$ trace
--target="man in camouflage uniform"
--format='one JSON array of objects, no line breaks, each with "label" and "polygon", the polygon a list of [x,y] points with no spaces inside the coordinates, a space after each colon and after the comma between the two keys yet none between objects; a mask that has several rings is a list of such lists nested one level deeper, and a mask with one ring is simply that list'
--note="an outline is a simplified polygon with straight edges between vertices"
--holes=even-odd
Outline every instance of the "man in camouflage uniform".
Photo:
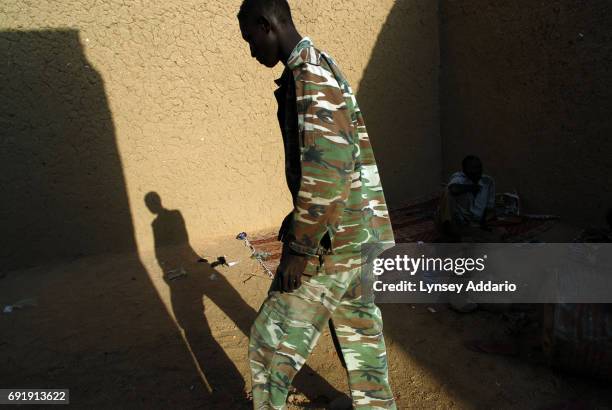
[{"label": "man in camouflage uniform", "polygon": [[363,297],[361,288],[362,244],[392,247],[394,239],[376,164],[364,122],[352,91],[333,59],[316,49],[310,39],[301,37],[294,27],[286,0],[244,0],[238,16],[243,37],[249,44],[252,56],[267,67],[273,67],[281,60],[285,66],[276,95],[279,105],[278,116],[284,140],[287,182],[293,198],[294,209],[285,220],[279,234],[283,243],[281,262],[269,293],[251,330],[249,347],[254,409],[284,409],[292,380],[315,346],[322,330],[331,317],[346,365],[354,408],[381,409],[396,408],[388,379],[388,370],[380,309],[370,300]]}]

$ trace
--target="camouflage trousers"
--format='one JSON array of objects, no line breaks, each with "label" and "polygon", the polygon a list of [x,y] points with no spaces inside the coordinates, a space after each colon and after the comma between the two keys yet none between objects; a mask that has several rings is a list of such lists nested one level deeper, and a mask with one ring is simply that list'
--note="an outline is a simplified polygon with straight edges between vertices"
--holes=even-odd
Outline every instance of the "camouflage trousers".
[{"label": "camouflage trousers", "polygon": [[342,273],[304,277],[301,287],[291,293],[280,293],[277,285],[273,285],[251,329],[249,348],[249,357],[252,379],[252,389],[254,409],[284,409],[292,380],[311,353],[328,321],[332,319],[346,364],[350,388],[354,407],[361,409],[396,409],[395,403],[389,383],[386,350],[382,330],[382,318],[379,308],[372,302],[363,302],[361,295],[361,269],[357,268]]}]

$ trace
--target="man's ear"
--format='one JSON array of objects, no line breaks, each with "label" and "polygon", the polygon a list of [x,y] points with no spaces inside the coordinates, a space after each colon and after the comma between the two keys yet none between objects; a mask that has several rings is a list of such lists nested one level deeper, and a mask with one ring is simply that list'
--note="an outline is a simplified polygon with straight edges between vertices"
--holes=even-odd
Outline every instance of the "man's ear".
[{"label": "man's ear", "polygon": [[267,17],[263,16],[259,16],[257,19],[257,25],[263,29],[266,34],[267,34],[271,31],[272,27],[270,20]]}]

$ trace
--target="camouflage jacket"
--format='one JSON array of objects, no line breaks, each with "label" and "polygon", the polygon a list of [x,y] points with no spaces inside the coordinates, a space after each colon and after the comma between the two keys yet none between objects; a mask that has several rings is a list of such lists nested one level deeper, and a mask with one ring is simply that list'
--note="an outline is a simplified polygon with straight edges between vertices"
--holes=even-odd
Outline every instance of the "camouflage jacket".
[{"label": "camouflage jacket", "polygon": [[394,237],[376,163],[363,118],[351,88],[332,58],[315,48],[307,36],[299,42],[291,54],[281,78],[275,82],[281,87],[275,92],[279,105],[278,116],[284,140],[287,183],[292,194],[294,209],[285,219],[278,238],[295,252],[309,256],[310,266],[327,273],[344,271],[362,265],[361,244],[375,244],[388,249],[394,244]]}]

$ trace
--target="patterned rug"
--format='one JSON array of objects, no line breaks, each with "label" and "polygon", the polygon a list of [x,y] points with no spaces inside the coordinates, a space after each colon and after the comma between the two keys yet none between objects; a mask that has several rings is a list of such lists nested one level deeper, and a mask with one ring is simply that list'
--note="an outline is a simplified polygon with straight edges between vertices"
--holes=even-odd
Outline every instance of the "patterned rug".
[{"label": "patterned rug", "polygon": [[[400,206],[390,210],[390,214],[396,242],[416,242],[421,241],[427,243],[436,242],[440,238],[435,228],[433,217],[439,201],[439,195],[435,194],[407,202]],[[518,243],[533,240],[540,234],[551,228],[557,221],[522,217],[513,217],[502,220],[491,221],[490,225],[504,228],[508,233],[504,242]],[[281,242],[277,241],[277,231],[259,233],[250,238],[250,242],[257,251],[271,254],[264,262],[269,269],[274,272],[280,260],[281,252]]]}]

